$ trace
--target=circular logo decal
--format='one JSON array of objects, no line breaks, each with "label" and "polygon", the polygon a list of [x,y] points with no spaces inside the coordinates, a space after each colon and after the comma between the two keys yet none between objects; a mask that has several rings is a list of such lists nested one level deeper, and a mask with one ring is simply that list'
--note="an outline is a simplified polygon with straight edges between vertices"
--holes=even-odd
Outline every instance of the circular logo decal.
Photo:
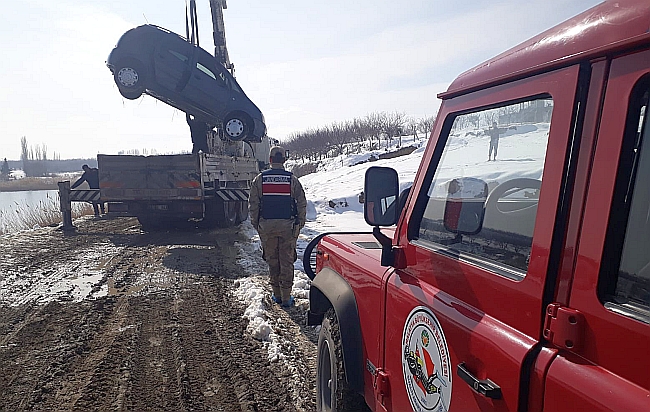
[{"label": "circular logo decal", "polygon": [[425,411],[448,412],[451,399],[452,382],[451,363],[445,337],[438,321],[434,314],[425,307],[417,307],[412,310],[404,327],[402,340],[403,366],[403,374],[408,395],[413,410],[417,412]]}]

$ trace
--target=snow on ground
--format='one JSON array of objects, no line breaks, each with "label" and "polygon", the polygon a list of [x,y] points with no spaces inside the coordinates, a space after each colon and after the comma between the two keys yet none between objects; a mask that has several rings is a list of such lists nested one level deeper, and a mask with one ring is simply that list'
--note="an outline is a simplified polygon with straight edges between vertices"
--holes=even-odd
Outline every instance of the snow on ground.
[{"label": "snow on ground", "polygon": [[[107,241],[99,247],[95,244],[80,248],[75,255],[68,256],[65,262],[52,269],[32,269],[26,270],[17,263],[17,257],[9,255],[3,257],[2,267],[6,268],[0,280],[0,302],[13,306],[34,302],[42,304],[57,300],[76,302],[89,298],[94,299],[107,295],[108,290],[106,284],[97,290],[96,285],[100,284],[105,275],[104,267],[109,256],[117,254],[124,247],[115,245]],[[7,244],[23,244],[27,250],[30,246],[30,240],[34,237],[41,237],[44,231],[50,232],[57,229],[47,227],[31,229],[0,236],[0,246]],[[87,219],[90,217],[83,217],[79,219]]]}]

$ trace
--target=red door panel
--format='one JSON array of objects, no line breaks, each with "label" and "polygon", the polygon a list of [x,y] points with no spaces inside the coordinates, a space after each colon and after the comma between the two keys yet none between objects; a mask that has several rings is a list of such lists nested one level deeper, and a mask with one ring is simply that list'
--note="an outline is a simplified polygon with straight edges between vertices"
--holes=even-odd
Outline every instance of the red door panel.
[{"label": "red door panel", "polygon": [[[535,343],[534,339],[522,335],[514,329],[446,294],[408,274],[402,273],[390,278],[388,289],[390,294],[386,307],[387,325],[396,325],[386,329],[387,350],[386,367],[390,371],[393,411],[406,410],[396,405],[412,405],[414,410],[443,410],[459,411],[490,410],[517,411],[518,391],[518,379],[522,360]],[[464,362],[471,373],[478,379],[489,379],[500,386],[503,396],[501,400],[494,400],[478,394],[456,374],[459,362]],[[403,349],[398,351],[393,343],[400,343],[400,348],[410,346],[428,378],[439,372],[440,379],[433,382],[433,386],[440,388],[443,399],[434,390],[418,387],[417,377],[403,365],[407,360]],[[408,316],[418,307],[421,312],[430,309],[443,332],[437,337],[434,328],[421,326],[422,331],[408,332]],[[448,350],[451,361],[447,364],[443,353]],[[416,324],[426,325],[428,319],[424,318]],[[420,402],[411,403],[414,398],[419,398]],[[427,338],[432,348],[426,348]],[[446,341],[447,349],[442,343],[442,337]],[[498,338],[499,344],[493,342]],[[451,395],[451,399],[444,398]]]},{"label": "red door panel", "polygon": [[647,390],[615,375],[601,367],[585,363],[578,360],[570,360],[562,356],[554,360],[549,370],[545,393],[544,410],[549,411],[611,411],[644,412],[650,410],[650,398]]},{"label": "red door panel", "polygon": [[[526,356],[539,341],[544,309],[542,303],[560,188],[562,183],[578,77],[578,67],[571,67],[445,101],[439,119],[453,119],[454,113],[541,97],[552,99],[553,107],[540,190],[527,270],[516,276],[508,276],[487,264],[446,253],[444,246],[408,239],[406,227],[417,223],[419,216],[413,215],[418,206],[409,205],[406,215],[409,221],[400,222],[398,243],[405,248],[407,266],[388,279],[386,294],[386,336],[383,367],[390,376],[392,411],[402,411],[404,405],[411,405],[414,410],[457,411],[517,411],[519,406],[520,380]],[[447,121],[438,121],[424,159],[433,159],[430,168],[437,168],[436,154],[445,143]],[[474,390],[467,381],[470,374],[484,390],[492,384],[500,388],[501,396],[488,397]],[[499,161],[517,168],[522,162],[508,163],[508,145],[515,140],[503,139],[499,149]],[[413,192],[427,191],[431,177],[421,172],[414,183]],[[457,373],[461,363],[466,368],[465,380]],[[442,379],[434,372],[446,370],[448,374]],[[450,365],[445,368],[444,352],[448,353]],[[415,312],[420,320],[408,323]],[[429,378],[429,387],[418,375]],[[488,154],[487,145],[481,159]],[[536,196],[531,189],[529,196]]]},{"label": "red door panel", "polygon": [[[636,124],[626,125],[634,91],[641,81],[650,75],[650,51],[643,51],[612,60],[603,106],[602,115],[590,179],[572,284],[570,291],[569,307],[579,311],[585,317],[583,342],[580,349],[573,354],[564,352],[550,365],[544,410],[553,411],[557,405],[581,405],[577,410],[602,411],[646,411],[650,409],[650,324],[616,309],[615,305],[606,307],[606,301],[598,292],[597,288],[602,279],[614,275],[611,270],[603,270],[610,261],[602,259],[608,252],[605,248],[609,222],[620,211],[612,207],[615,190],[626,182],[617,182],[617,177],[630,165],[619,164],[626,131],[635,134],[640,116],[636,113]],[[650,150],[650,142],[645,138],[640,150]],[[637,177],[637,185],[647,185],[647,177]],[[616,226],[616,231],[625,231],[626,222]],[[641,248],[647,254],[649,250],[646,242]]]}]

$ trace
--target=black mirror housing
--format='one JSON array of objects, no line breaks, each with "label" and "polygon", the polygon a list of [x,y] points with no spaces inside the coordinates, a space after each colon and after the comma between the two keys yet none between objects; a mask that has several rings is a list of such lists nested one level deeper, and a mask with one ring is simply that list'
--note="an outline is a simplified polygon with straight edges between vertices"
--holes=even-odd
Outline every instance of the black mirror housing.
[{"label": "black mirror housing", "polygon": [[391,226],[396,224],[399,217],[399,211],[400,211],[398,199],[399,191],[399,181],[397,172],[391,168],[373,166],[367,169],[365,176],[364,189],[365,198],[364,205],[364,218],[367,223],[372,226]]}]

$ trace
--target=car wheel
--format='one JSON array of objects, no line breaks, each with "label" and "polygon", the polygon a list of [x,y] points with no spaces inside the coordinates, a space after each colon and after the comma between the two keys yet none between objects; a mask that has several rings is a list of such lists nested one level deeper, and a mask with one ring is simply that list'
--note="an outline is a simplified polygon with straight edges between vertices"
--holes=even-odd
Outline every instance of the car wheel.
[{"label": "car wheel", "polygon": [[127,59],[116,66],[114,73],[114,79],[122,96],[131,100],[139,98],[145,90],[146,74],[142,64],[136,60],[132,59]]},{"label": "car wheel", "polygon": [[323,412],[370,411],[361,396],[348,388],[345,376],[345,368],[342,356],[343,352],[340,335],[340,326],[334,309],[330,308],[326,313],[322,322],[318,342],[316,388],[317,396],[317,411]]},{"label": "car wheel", "polygon": [[242,113],[241,113],[228,116],[225,120],[223,124],[223,128],[225,136],[231,140],[236,141],[240,141],[245,139],[249,135],[251,130],[249,117]]}]

